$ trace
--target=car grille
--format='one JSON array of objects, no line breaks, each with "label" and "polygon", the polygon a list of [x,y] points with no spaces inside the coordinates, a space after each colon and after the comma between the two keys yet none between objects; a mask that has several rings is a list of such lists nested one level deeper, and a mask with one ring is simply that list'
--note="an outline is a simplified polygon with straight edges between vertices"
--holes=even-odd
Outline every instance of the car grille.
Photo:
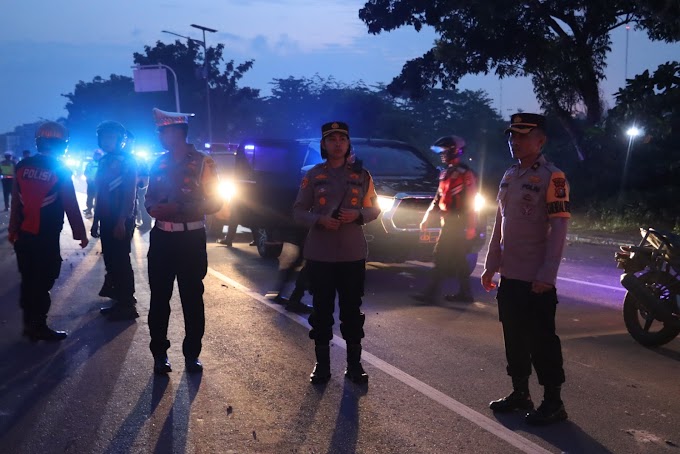
[{"label": "car grille", "polygon": [[403,229],[418,229],[421,221],[422,221],[424,214],[432,202],[432,198],[424,198],[403,198],[397,206],[392,220],[396,228]]}]

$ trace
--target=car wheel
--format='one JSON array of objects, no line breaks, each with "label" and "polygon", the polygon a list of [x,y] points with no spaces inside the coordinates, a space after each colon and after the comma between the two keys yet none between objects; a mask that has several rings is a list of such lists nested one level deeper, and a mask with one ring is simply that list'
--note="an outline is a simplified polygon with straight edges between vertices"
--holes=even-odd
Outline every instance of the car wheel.
[{"label": "car wheel", "polygon": [[272,234],[271,230],[264,228],[255,228],[255,241],[259,255],[263,258],[277,258],[281,254],[282,244],[272,242]]}]

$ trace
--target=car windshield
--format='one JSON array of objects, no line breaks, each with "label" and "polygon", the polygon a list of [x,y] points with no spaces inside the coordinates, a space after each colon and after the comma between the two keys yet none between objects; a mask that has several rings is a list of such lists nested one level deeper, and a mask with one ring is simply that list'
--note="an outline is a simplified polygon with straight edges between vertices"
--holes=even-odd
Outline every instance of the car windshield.
[{"label": "car windshield", "polygon": [[387,177],[391,176],[408,177],[424,177],[429,175],[435,170],[433,165],[420,155],[416,149],[404,145],[369,143],[353,144],[354,152],[358,159],[362,160],[365,168],[369,170],[373,176],[380,176]]}]

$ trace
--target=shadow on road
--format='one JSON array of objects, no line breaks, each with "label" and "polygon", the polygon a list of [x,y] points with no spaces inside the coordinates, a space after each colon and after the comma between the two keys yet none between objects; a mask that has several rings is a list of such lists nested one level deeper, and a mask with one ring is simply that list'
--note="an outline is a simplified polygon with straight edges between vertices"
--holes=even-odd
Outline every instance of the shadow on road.
[{"label": "shadow on road", "polygon": [[359,386],[351,383],[345,378],[342,398],[331,441],[329,450],[329,454],[337,454],[352,453],[356,452],[356,445],[358,440],[359,428],[359,400],[367,393],[368,385]]},{"label": "shadow on road", "polygon": [[562,452],[570,453],[608,454],[612,452],[589,435],[576,424],[570,420],[545,427],[535,427],[527,425],[524,420],[524,415],[520,413],[513,413],[509,414],[493,414],[502,425],[515,432],[524,432],[532,434],[544,440],[551,445],[557,448]]}]

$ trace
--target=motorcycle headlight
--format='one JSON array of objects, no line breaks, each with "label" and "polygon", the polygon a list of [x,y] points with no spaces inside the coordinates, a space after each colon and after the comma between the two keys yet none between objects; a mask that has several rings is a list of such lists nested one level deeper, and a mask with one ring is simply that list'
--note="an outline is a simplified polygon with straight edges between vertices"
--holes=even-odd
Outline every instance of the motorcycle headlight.
[{"label": "motorcycle headlight", "polygon": [[236,184],[230,180],[220,181],[218,188],[218,192],[220,196],[223,200],[229,201],[236,195],[237,191]]},{"label": "motorcycle headlight", "polygon": [[382,212],[386,212],[390,210],[391,210],[394,205],[395,200],[393,197],[379,196],[378,195],[377,202],[378,200],[378,205]]}]

